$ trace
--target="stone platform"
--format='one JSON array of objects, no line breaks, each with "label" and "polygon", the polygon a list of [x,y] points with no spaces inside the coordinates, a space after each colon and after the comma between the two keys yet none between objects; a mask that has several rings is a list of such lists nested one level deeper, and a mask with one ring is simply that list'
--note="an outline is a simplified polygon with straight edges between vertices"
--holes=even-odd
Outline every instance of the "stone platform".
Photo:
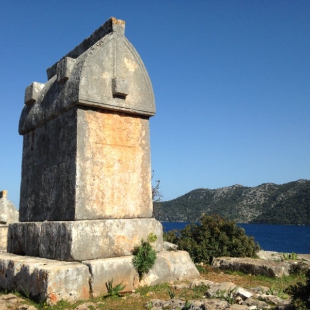
[{"label": "stone platform", "polygon": [[72,302],[79,300],[86,300],[93,296],[99,296],[106,293],[106,283],[113,279],[114,286],[121,282],[126,286],[124,291],[130,291],[144,285],[154,285],[160,283],[174,281],[190,280],[199,277],[199,274],[187,252],[181,251],[173,252],[163,251],[157,254],[157,259],[154,266],[146,276],[139,283],[139,276],[131,263],[133,256],[129,256],[76,262],[66,262],[26,256],[22,256],[8,253],[0,253],[0,288],[8,290],[16,290],[38,301],[44,301],[50,304],[56,303],[61,300],[66,300]]},{"label": "stone platform", "polygon": [[131,255],[135,247],[140,245],[142,239],[147,240],[148,234],[151,232],[157,236],[157,240],[151,245],[157,253],[163,249],[163,232],[161,223],[153,218],[147,218],[145,219],[118,219],[96,220],[74,221],[36,222],[14,223],[9,226],[8,239],[8,252],[20,255],[26,255],[58,260],[65,261],[77,261]]}]

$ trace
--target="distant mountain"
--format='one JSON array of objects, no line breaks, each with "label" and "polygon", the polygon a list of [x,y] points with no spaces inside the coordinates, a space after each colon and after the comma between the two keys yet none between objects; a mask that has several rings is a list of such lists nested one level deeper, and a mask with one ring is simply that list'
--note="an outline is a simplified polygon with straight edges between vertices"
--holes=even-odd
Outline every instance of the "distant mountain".
[{"label": "distant mountain", "polygon": [[242,223],[294,224],[310,225],[310,180],[299,180],[280,185],[269,183],[265,183],[255,187],[247,187],[237,184],[232,186],[215,189],[206,189],[202,188],[194,190],[184,195],[169,201],[154,203],[154,214],[155,218],[161,221],[180,222],[197,222],[202,213],[209,214],[217,214],[222,217]]}]

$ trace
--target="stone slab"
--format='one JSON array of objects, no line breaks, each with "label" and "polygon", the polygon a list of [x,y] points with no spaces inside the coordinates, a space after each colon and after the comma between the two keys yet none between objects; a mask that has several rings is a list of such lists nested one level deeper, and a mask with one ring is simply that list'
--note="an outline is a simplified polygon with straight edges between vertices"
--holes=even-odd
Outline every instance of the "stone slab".
[{"label": "stone slab", "polygon": [[102,220],[80,221],[38,222],[38,223],[27,222],[23,223],[14,223],[9,226],[8,241],[8,252],[20,255],[26,255],[65,261],[78,261],[102,258],[125,256],[131,255],[135,247],[140,245],[142,239],[147,240],[148,235],[152,233],[157,236],[157,240],[151,245],[158,252],[163,249],[162,224],[151,217],[150,219],[118,219]]},{"label": "stone slab", "polygon": [[85,261],[79,262],[65,262],[25,256],[21,256],[8,253],[0,253],[0,288],[10,291],[15,290],[27,295],[33,299],[51,304],[64,300],[72,302],[79,300],[85,300],[93,296],[101,296],[107,292],[106,283],[112,280],[114,286],[121,283],[125,286],[124,291],[130,291],[140,286],[153,285],[166,282],[177,281],[191,280],[199,277],[199,273],[187,252],[182,251],[172,252],[163,251],[157,254],[157,259],[153,268],[143,278],[140,282],[138,274],[132,264],[133,256],[129,256]]},{"label": "stone slab", "polygon": [[82,262],[88,265],[91,273],[91,288],[94,296],[99,296],[107,292],[106,285],[107,282],[113,279],[113,284],[115,285],[121,283],[126,286],[125,287],[124,291],[130,291],[141,286],[155,285],[160,283],[176,281],[192,280],[199,277],[199,273],[187,252],[183,251],[172,252],[164,251],[158,253],[154,267],[150,270],[148,274],[144,275],[140,283],[139,280],[139,276],[132,264],[133,256],[84,261]]},{"label": "stone slab", "polygon": [[214,258],[212,262],[212,266],[222,268],[220,269],[227,270],[239,271],[246,274],[261,275],[272,277],[280,277],[289,275],[290,264],[287,262],[278,262],[269,260],[261,259],[244,258],[228,257],[217,257],[219,258]]},{"label": "stone slab", "polygon": [[126,256],[122,257],[83,261],[89,268],[91,275],[90,286],[91,284],[91,290],[94,297],[97,297],[107,293],[106,282],[113,280],[113,286],[114,286],[120,283],[125,286],[124,291],[131,291],[139,287],[139,275],[133,267],[132,263],[133,256]]},{"label": "stone slab", "polygon": [[71,263],[24,256],[20,256],[8,253],[0,253],[0,288],[7,290],[16,290],[24,294],[37,301],[45,301],[50,304],[56,303],[61,300],[66,300],[72,302],[79,300],[85,300],[90,298],[89,282],[90,278],[88,267],[83,264],[75,262]]}]

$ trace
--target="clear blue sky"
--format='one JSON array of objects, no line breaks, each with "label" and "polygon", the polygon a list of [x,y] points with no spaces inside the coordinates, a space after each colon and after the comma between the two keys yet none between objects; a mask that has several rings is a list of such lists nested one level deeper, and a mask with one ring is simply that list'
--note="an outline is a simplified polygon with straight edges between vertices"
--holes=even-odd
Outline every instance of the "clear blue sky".
[{"label": "clear blue sky", "polygon": [[0,74],[0,190],[8,189],[10,199],[18,208],[21,169],[22,139],[18,134],[18,123],[23,104],[25,87],[34,81],[44,83],[47,79],[45,70],[53,64],[112,16],[126,21],[125,34],[140,54],[152,81],[156,99],[157,113],[151,120],[152,167],[155,171],[155,178],[160,179],[163,200],[170,200],[197,188],[215,188],[239,184],[252,187],[267,182],[280,184],[299,179],[310,179],[310,0],[289,1],[281,0],[221,1],[183,0],[95,1],[13,1],[0,0],[0,39],[1,45]]}]

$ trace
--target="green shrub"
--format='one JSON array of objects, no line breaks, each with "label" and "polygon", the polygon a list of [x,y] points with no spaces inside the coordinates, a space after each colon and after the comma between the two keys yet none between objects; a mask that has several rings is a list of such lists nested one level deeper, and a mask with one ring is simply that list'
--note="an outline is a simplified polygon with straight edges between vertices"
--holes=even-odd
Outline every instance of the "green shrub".
[{"label": "green shrub", "polygon": [[291,307],[291,309],[302,310],[309,310],[310,308],[310,269],[308,269],[306,273],[306,279],[305,283],[298,282],[296,285],[290,286],[287,290],[286,288],[286,293],[287,293],[292,296]]},{"label": "green shrub", "polygon": [[156,253],[154,249],[153,249],[148,241],[141,240],[141,245],[135,248],[133,252],[134,257],[133,258],[132,262],[134,267],[135,268],[139,275],[139,279],[141,280],[144,274],[148,273],[149,270],[154,266],[156,259]]},{"label": "green shrub", "polygon": [[165,233],[164,237],[166,241],[174,243],[178,245],[179,249],[188,251],[193,261],[197,263],[202,262],[210,263],[213,257],[225,256],[236,257],[256,257],[256,254],[260,249],[259,245],[254,241],[254,238],[246,235],[244,229],[240,227],[233,221],[223,219],[216,215],[208,216],[203,214],[200,220],[200,224],[192,224],[188,225],[183,229],[177,232],[176,230]]}]

